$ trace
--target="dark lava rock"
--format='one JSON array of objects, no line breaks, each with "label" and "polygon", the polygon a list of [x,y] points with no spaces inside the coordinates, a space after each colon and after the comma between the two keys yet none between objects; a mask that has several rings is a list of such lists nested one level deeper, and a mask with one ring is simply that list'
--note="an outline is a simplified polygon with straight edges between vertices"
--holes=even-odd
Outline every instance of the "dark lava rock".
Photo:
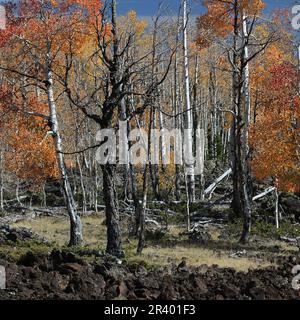
[{"label": "dark lava rock", "polygon": [[115,265],[109,258],[102,257],[100,261],[91,265],[83,261],[71,252],[57,250],[47,255],[36,255],[32,253],[28,253],[16,264],[1,260],[1,264],[5,265],[7,273],[7,290],[0,292],[0,299],[44,300],[48,299],[67,300],[121,299],[136,300],[238,300],[300,300],[300,292],[293,290],[291,284],[293,277],[291,270],[295,265],[300,264],[300,256],[294,256],[287,259],[283,259],[279,267],[259,270],[251,270],[247,273],[237,272],[233,269],[205,265],[192,268],[185,266],[184,271],[176,266],[149,270],[137,265]]},{"label": "dark lava rock", "polygon": [[32,240],[37,240],[42,242],[46,241],[40,237],[29,230],[25,228],[20,228],[16,229],[6,225],[2,225],[1,227],[0,225],[0,244],[6,244],[9,242],[25,241]]}]

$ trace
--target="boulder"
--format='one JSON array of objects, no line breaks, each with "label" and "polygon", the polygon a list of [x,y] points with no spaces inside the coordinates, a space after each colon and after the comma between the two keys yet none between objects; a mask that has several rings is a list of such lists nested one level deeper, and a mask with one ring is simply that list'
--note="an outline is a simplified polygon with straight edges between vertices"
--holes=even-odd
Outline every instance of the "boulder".
[{"label": "boulder", "polygon": [[9,242],[25,241],[32,240],[37,240],[42,242],[46,241],[40,237],[29,230],[25,228],[13,228],[7,225],[3,225],[1,226],[0,227],[0,244],[5,244]]}]

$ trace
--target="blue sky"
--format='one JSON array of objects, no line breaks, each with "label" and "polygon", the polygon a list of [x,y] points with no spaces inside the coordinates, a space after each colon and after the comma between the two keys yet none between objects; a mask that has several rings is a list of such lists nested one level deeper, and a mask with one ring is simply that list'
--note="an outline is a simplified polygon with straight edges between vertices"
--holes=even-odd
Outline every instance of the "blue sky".
[{"label": "blue sky", "polygon": [[[156,13],[159,3],[163,2],[168,9],[166,10],[168,14],[176,15],[179,6],[180,0],[163,0],[165,1],[159,0],[118,0],[118,10],[119,14],[123,14],[132,9],[134,9],[141,16],[152,16]],[[300,4],[300,0],[265,0],[268,10],[271,10],[275,8],[280,8],[287,7],[291,8],[295,4]],[[203,10],[201,4],[201,0],[189,0],[189,3],[192,9],[193,14],[198,15]]]}]

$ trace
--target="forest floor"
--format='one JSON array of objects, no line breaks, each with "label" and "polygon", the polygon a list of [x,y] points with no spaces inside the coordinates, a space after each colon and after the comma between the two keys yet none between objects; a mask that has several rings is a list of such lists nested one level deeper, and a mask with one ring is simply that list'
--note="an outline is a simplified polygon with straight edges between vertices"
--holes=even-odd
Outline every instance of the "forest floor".
[{"label": "forest floor", "polygon": [[[106,233],[104,214],[91,214],[82,218],[83,222],[85,245],[81,248],[67,248],[69,230],[68,217],[62,216],[32,218],[10,223],[9,230],[1,241],[1,227],[0,231],[0,265],[6,265],[8,272],[8,289],[0,294],[1,299],[132,299],[265,299],[297,299],[298,293],[291,288],[292,275],[291,270],[299,259],[299,249],[296,245],[287,243],[269,235],[266,231],[268,227],[255,228],[250,244],[244,245],[238,244],[240,225],[225,224],[222,228],[208,225],[205,232],[209,234],[209,239],[205,241],[195,241],[188,237],[184,225],[170,223],[167,231],[159,237],[148,237],[147,246],[141,256],[136,255],[136,240],[128,236],[129,220],[123,218],[123,242],[126,258],[121,262],[105,255]],[[182,261],[186,261],[182,267],[178,267]],[[54,265],[58,259],[58,266]]]},{"label": "forest floor", "polygon": [[[234,268],[238,271],[246,271],[250,269],[259,268],[275,265],[278,258],[290,255],[298,251],[297,247],[275,239],[265,238],[260,235],[254,235],[249,245],[241,245],[237,243],[238,238],[233,235],[225,240],[220,240],[220,231],[214,227],[208,228],[212,239],[199,244],[189,240],[185,234],[185,228],[171,225],[167,233],[161,239],[148,239],[146,248],[141,256],[136,256],[137,240],[130,238],[124,233],[123,240],[124,244],[124,248],[128,262],[143,262],[148,266],[163,266],[173,264],[177,265],[185,258],[188,266],[198,266],[203,264]],[[15,228],[26,228],[39,235],[49,241],[55,246],[62,247],[67,245],[69,234],[69,222],[67,217],[47,217],[39,219],[25,220],[10,225]],[[88,216],[82,219],[84,232],[85,249],[104,251],[106,243],[106,231],[104,215],[102,214]],[[122,231],[127,229],[127,225],[122,227]],[[12,254],[18,254],[17,251]]]}]

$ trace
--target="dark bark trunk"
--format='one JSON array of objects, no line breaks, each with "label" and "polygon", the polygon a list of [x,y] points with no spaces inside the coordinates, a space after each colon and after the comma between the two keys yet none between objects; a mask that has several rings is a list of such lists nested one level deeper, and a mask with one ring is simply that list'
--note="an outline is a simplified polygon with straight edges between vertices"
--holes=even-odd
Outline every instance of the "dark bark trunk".
[{"label": "dark bark trunk", "polygon": [[132,198],[134,203],[135,211],[135,222],[134,227],[133,234],[136,238],[138,235],[138,233],[140,221],[140,217],[141,207],[138,196],[137,191],[135,175],[134,168],[131,164],[130,166],[131,185],[132,194]]},{"label": "dark bark trunk", "polygon": [[138,232],[139,234],[139,238],[137,250],[137,255],[141,255],[143,250],[145,246],[145,232],[146,212],[147,203],[148,183],[148,169],[149,165],[147,164],[145,167],[143,181],[143,199],[141,208],[139,216],[139,228]]},{"label": "dark bark trunk", "polygon": [[150,171],[152,187],[154,196],[157,201],[161,201],[161,198],[159,188],[159,173],[158,175],[159,166],[155,164],[150,166]]},{"label": "dark bark trunk", "polygon": [[242,216],[244,220],[243,229],[240,241],[242,243],[246,243],[249,241],[251,229],[251,203],[252,199],[251,194],[251,181],[249,161],[248,139],[249,121],[249,112],[247,103],[250,98],[246,96],[245,89],[246,67],[246,58],[245,54],[246,46],[245,42],[238,55],[238,39],[240,32],[239,16],[243,16],[238,5],[238,1],[235,0],[234,38],[233,57],[233,110],[235,115],[231,135],[231,156],[233,176],[233,198],[232,207],[237,217],[238,216]]},{"label": "dark bark trunk", "polygon": [[122,249],[121,237],[121,233],[119,225],[119,212],[117,196],[115,185],[115,170],[114,165],[107,164],[102,166],[103,178],[103,187],[104,201],[106,208],[105,212],[106,214],[107,236],[107,246],[106,251],[110,254],[117,257],[124,257],[124,253]]},{"label": "dark bark trunk", "polygon": [[231,163],[233,183],[233,193],[232,208],[236,216],[238,217],[242,216],[243,212],[243,208],[241,200],[241,180],[239,164],[239,155],[237,151],[239,137],[239,126],[241,123],[240,118],[238,118],[241,105],[241,84],[239,71],[238,64],[238,47],[239,27],[238,18],[239,14],[238,9],[238,4],[237,0],[235,0],[234,24],[233,55],[232,59],[233,71],[233,109],[234,117],[232,126],[231,131],[230,150],[231,156]]}]

